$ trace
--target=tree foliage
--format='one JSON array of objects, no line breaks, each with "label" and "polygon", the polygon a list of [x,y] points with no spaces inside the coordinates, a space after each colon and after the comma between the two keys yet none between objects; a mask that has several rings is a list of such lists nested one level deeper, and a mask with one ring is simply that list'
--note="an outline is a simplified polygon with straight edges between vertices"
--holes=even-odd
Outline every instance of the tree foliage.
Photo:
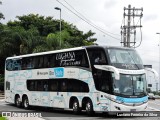
[{"label": "tree foliage", "polygon": [[[25,31],[21,37],[21,40],[23,37],[23,40],[20,41],[23,42],[26,40],[28,40],[28,45],[25,45],[26,46],[31,47],[29,44],[33,43],[32,44],[33,49],[37,47],[35,46],[40,46],[35,42],[38,41],[42,44],[41,45],[41,49],[43,45],[44,46],[48,45],[47,49],[49,50],[61,49],[64,48],[71,47],[75,47],[87,45],[93,45],[96,40],[96,38],[92,38],[92,37],[95,33],[91,32],[93,31],[89,31],[86,33],[81,32],[83,31],[78,30],[78,28],[72,24],[68,23],[63,20],[61,21],[62,23],[62,30],[60,35],[60,29],[59,20],[56,20],[51,17],[47,17],[41,16],[37,14],[28,14],[30,15],[18,16],[17,15],[18,20],[8,22],[7,25],[10,29],[15,29],[18,27],[19,27]],[[26,53],[24,54],[31,53],[35,50],[30,50],[32,49],[31,48],[27,48],[30,49],[23,53]],[[51,37],[52,35],[53,42],[50,42],[51,41]],[[19,34],[21,35],[22,33],[20,30]],[[43,40],[43,42],[41,42],[39,41]],[[50,44],[48,44],[49,41]],[[44,50],[48,50],[46,49],[44,49]],[[58,43],[59,40],[59,45]],[[35,34],[36,32],[36,36]],[[27,37],[28,35],[28,39]],[[34,46],[33,44],[34,42]],[[61,46],[60,44],[61,42]]]}]

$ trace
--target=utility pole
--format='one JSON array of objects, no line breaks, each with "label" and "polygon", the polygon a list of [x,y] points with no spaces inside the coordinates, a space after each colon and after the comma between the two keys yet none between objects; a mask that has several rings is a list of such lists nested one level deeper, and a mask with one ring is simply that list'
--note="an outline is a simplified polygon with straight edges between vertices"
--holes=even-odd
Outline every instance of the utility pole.
[{"label": "utility pole", "polygon": [[130,47],[130,31],[131,17],[131,5],[129,5],[128,8],[128,23],[127,36],[127,47]]},{"label": "utility pole", "polygon": [[[160,83],[160,32],[155,33],[159,35],[159,83]],[[158,88],[158,82],[156,83],[156,87]],[[159,84],[160,85],[160,84]]]},{"label": "utility pole", "polygon": [[[124,47],[135,47],[136,39],[136,29],[137,27],[141,28],[142,27],[141,23],[141,19],[143,15],[142,13],[143,9],[144,8],[134,8],[136,7],[131,8],[131,5],[128,5],[128,8],[124,7],[124,19],[123,26],[121,26],[121,30],[122,28],[121,32],[122,38],[121,45],[122,43]],[[135,17],[139,17],[139,20],[136,25],[135,22]],[[131,34],[134,34],[134,41],[131,41]],[[138,23],[140,20],[140,25],[138,25]],[[127,20],[127,25],[125,24],[126,22]],[[125,12],[128,11],[127,13]],[[132,46],[130,45],[133,44]]]},{"label": "utility pole", "polygon": [[158,92],[158,81],[156,84],[156,92]]},{"label": "utility pole", "polygon": [[60,48],[61,46],[61,42],[62,44],[61,39],[61,8],[57,7],[55,7],[55,9],[60,11]]}]

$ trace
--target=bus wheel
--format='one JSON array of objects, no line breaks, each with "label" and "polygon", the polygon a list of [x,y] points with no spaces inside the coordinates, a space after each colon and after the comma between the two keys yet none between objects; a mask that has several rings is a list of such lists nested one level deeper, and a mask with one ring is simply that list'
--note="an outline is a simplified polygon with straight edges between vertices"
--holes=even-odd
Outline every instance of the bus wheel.
[{"label": "bus wheel", "polygon": [[80,109],[79,104],[77,99],[75,99],[73,103],[73,110],[74,114],[79,114],[81,110]]},{"label": "bus wheel", "polygon": [[89,116],[93,115],[94,111],[93,110],[93,105],[91,100],[89,99],[86,103],[86,112]]},{"label": "bus wheel", "polygon": [[24,96],[23,102],[23,106],[25,109],[29,109],[29,101],[27,95],[25,98]]},{"label": "bus wheel", "polygon": [[16,96],[15,100],[15,104],[17,107],[21,107],[21,103],[20,98],[19,96]]}]

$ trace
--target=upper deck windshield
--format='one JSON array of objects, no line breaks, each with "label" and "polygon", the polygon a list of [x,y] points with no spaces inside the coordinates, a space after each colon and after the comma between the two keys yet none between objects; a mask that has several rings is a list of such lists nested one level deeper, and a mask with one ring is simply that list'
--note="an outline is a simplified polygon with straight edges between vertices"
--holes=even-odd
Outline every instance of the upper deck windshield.
[{"label": "upper deck windshield", "polygon": [[113,48],[109,48],[108,51],[109,57],[111,64],[112,65],[118,68],[125,69],[135,70],[139,69],[143,69],[143,64],[141,59],[135,50],[131,49],[123,49]]}]

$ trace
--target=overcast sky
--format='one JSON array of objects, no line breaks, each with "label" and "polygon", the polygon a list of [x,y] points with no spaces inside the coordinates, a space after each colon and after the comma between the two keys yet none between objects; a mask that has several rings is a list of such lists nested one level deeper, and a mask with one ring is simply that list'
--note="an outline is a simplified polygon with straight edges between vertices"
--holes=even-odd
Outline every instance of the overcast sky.
[{"label": "overcast sky", "polygon": [[[143,7],[142,28],[143,40],[141,46],[136,49],[140,55],[142,59],[144,64],[149,64],[153,65],[153,68],[159,72],[159,47],[158,45],[160,40],[160,36],[155,33],[160,32],[160,0],[66,0],[70,5],[74,7],[78,12],[82,14],[93,23],[108,32],[115,34],[120,34],[121,29],[120,28],[123,19],[124,7],[128,7],[129,3],[133,7],[139,8]],[[81,30],[85,32],[91,30],[97,34],[94,37],[98,38],[97,43],[100,45],[104,45],[121,46],[120,40],[114,39],[108,36],[89,25],[85,22],[72,13],[59,3],[55,0],[1,0],[2,4],[0,7],[0,12],[4,13],[5,19],[0,21],[5,23],[11,20],[15,20],[17,15],[18,16],[26,15],[31,13],[38,14],[45,16],[51,16],[55,18],[55,19],[59,19],[59,11],[55,10],[54,7],[60,7],[62,10],[62,19],[77,26]],[[138,46],[140,40],[140,31],[141,30],[137,29],[137,39],[136,41]],[[74,11],[64,0],[58,0],[70,9]],[[117,35],[111,35],[119,39],[122,38]]]}]

